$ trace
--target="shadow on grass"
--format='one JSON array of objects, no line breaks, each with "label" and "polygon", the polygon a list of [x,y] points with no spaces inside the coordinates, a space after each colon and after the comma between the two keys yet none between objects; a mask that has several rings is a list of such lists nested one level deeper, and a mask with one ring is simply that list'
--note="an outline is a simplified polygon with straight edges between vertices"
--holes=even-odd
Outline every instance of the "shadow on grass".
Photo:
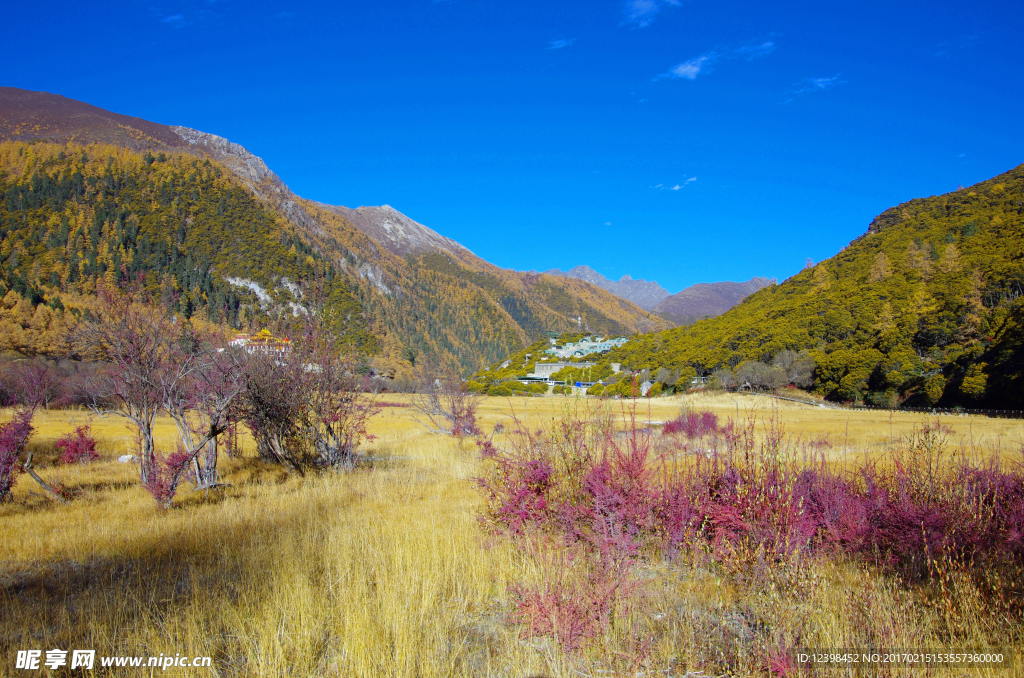
[{"label": "shadow on grass", "polygon": [[[212,655],[219,666],[236,662],[226,655],[238,652],[235,629],[230,628],[223,607],[236,604],[244,608],[258,607],[273,588],[269,584],[281,562],[276,550],[289,547],[290,535],[308,533],[327,507],[345,507],[360,500],[355,493],[343,491],[329,495],[316,494],[262,510],[230,512],[222,523],[207,516],[192,525],[173,520],[162,523],[160,512],[143,518],[155,533],[140,525],[124,535],[124,554],[104,555],[81,561],[68,558],[26,564],[0,563],[0,655],[12,658],[22,649],[95,649],[98,655],[155,655],[187,651]],[[208,492],[186,492],[165,515],[237,499],[244,500],[261,485],[283,485],[290,477],[284,471],[253,459],[225,459],[224,478],[234,486]],[[203,647],[185,647],[169,628],[178,628],[179,619],[203,625]],[[95,482],[82,485],[96,491],[131,491],[138,482]],[[42,500],[18,507],[19,511],[42,511],[54,504]],[[274,490],[291,496],[303,493],[304,481]],[[113,499],[114,494],[100,494],[98,501]],[[94,500],[82,503],[95,506]]]},{"label": "shadow on grass", "polygon": [[[155,655],[185,648],[125,646],[125,631],[140,626],[158,625],[186,607],[203,604],[205,596],[212,595],[220,602],[233,601],[259,594],[239,584],[251,579],[249,572],[259,564],[250,560],[257,555],[245,546],[245,538],[232,538],[229,533],[212,536],[207,547],[176,548],[170,545],[160,547],[145,555],[94,558],[84,562],[65,560],[5,574],[0,579],[0,654],[12,657],[20,649],[94,649],[100,654]],[[237,552],[245,553],[243,558],[223,556]]]}]

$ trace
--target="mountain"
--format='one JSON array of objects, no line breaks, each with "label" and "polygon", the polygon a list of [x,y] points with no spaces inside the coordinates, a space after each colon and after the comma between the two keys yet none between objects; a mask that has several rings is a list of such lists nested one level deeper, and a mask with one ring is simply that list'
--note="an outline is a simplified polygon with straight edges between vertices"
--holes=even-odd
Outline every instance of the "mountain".
[{"label": "mountain", "polygon": [[805,351],[814,363],[814,389],[832,400],[892,404],[1020,409],[1024,406],[1024,165],[986,181],[947,194],[912,200],[884,211],[873,220],[866,232],[833,257],[808,268],[780,284],[762,288],[720,316],[691,325],[639,337],[601,359],[635,369],[695,370],[705,374],[750,363],[789,359],[787,351]]},{"label": "mountain", "polygon": [[545,272],[550,275],[576,278],[586,281],[632,302],[641,308],[652,311],[660,301],[667,297],[671,294],[656,282],[643,280],[634,280],[627,274],[617,281],[613,281],[587,266],[581,265],[564,272],[557,269],[552,269]]},{"label": "mountain", "polygon": [[680,325],[691,324],[702,318],[717,316],[732,308],[749,295],[771,284],[771,279],[763,277],[755,277],[745,282],[698,283],[663,299],[650,310]]},{"label": "mountain", "polygon": [[70,142],[80,145],[94,143],[111,144],[134,150],[165,150],[182,146],[182,139],[169,127],[134,117],[113,113],[89,104],[49,93],[29,91],[8,87],[0,87],[0,141],[26,141],[42,139],[62,144]]},{"label": "mountain", "polygon": [[635,280],[627,274],[617,281],[612,281],[588,266],[581,265],[564,272],[558,269],[550,269],[545,274],[581,279],[619,296],[678,325],[691,324],[697,320],[718,315],[732,308],[747,296],[770,284],[770,278],[755,277],[745,282],[698,283],[672,295],[655,281]]},{"label": "mountain", "polygon": [[369,354],[378,370],[398,375],[423,361],[454,364],[469,372],[526,346],[551,331],[590,330],[604,334],[631,334],[665,327],[667,323],[634,305],[583,281],[500,269],[472,254],[469,250],[386,206],[353,209],[325,205],[296,196],[258,156],[222,137],[179,126],[167,126],[114,113],[53,94],[0,87],[0,329],[0,350],[58,354],[64,313],[85,313],[98,283],[142,278],[146,287],[174,301],[182,313],[241,328],[284,321],[308,306],[312,289],[335,320],[337,330]]},{"label": "mountain", "polygon": [[409,218],[389,205],[377,206],[365,206],[354,209],[340,206],[319,205],[323,208],[341,216],[379,244],[398,256],[418,255],[430,252],[444,252],[461,256],[473,256],[471,252],[458,243]]}]

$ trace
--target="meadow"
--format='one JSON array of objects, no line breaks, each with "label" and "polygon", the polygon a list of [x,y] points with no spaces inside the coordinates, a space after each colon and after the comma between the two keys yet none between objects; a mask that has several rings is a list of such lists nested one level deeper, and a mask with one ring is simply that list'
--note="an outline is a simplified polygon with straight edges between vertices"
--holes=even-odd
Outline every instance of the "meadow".
[{"label": "meadow", "polygon": [[[37,469],[47,482],[65,487],[74,500],[59,505],[41,495],[28,477],[19,478],[12,502],[0,504],[0,656],[0,675],[14,674],[14,654],[21,649],[96,649],[98,654],[212,656],[213,669],[169,669],[168,675],[265,676],[634,676],[805,675],[785,654],[791,647],[912,649],[965,648],[1024,650],[1020,570],[992,572],[1001,582],[946,563],[920,581],[840,552],[765,561],[763,550],[731,550],[729,558],[698,542],[667,557],[641,549],[634,554],[604,626],[567,644],[556,629],[529,619],[531,593],[564,585],[564,603],[589,575],[579,552],[561,549],[557,535],[503,529],[487,517],[489,500],[473,480],[492,472],[473,441],[430,434],[410,407],[385,407],[369,424],[373,435],[354,471],[294,476],[254,458],[252,441],[242,438],[240,455],[219,462],[229,488],[180,494],[171,509],[162,511],[138,483],[138,466],[116,461],[133,450],[134,436],[121,420],[96,418],[82,410],[41,411],[34,420]],[[612,437],[648,430],[652,457],[680,455],[657,427],[687,411],[705,411],[749,425],[754,446],[777,445],[780,433],[795,464],[801,452],[835,468],[857,458],[889,464],[926,423],[920,415],[828,409],[754,396],[690,395],[639,401],[633,426],[621,410],[628,403],[562,398],[483,398],[478,411],[482,431],[501,425],[492,442],[512,445],[512,427],[542,437],[584,408],[586,417],[609,417],[593,408],[611,408]],[[944,432],[938,463],[953,463],[958,454],[986,463],[994,459],[1020,475],[1024,452],[1024,421],[950,415],[939,420]],[[54,441],[86,422],[91,425],[102,458],[86,464],[55,466]],[[1014,675],[1017,669],[847,668],[826,675]],[[174,426],[162,418],[157,430],[158,443],[174,446]],[[386,401],[405,405],[408,397],[388,394]]]}]

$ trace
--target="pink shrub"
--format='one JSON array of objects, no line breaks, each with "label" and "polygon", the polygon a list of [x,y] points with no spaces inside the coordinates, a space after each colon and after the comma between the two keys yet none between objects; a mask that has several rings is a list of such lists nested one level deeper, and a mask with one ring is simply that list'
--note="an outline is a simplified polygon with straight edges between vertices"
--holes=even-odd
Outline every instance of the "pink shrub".
[{"label": "pink shrub", "polygon": [[[627,566],[608,568],[599,564],[583,577],[574,578],[563,573],[557,573],[536,588],[513,584],[511,590],[515,601],[517,612],[525,626],[527,635],[549,635],[557,638],[559,644],[571,652],[579,650],[585,641],[598,637],[607,630],[614,615],[626,608],[637,584],[631,580],[631,569]],[[573,561],[570,556],[565,562]]]},{"label": "pink shrub", "polygon": [[146,481],[141,485],[157,502],[161,508],[168,508],[171,504],[175,495],[181,478],[179,474],[190,460],[189,456],[180,449],[166,458],[156,453],[149,465]]},{"label": "pink shrub", "polygon": [[677,418],[666,423],[662,430],[664,434],[669,435],[677,433],[683,433],[689,438],[700,438],[718,432],[718,417],[713,413],[706,411],[698,412],[692,411],[684,414]]},{"label": "pink shrub", "polygon": [[582,477],[582,492],[573,503],[563,504],[560,508],[564,531],[568,537],[585,543],[593,553],[606,563],[617,561],[635,554],[644,536],[656,527],[656,489],[654,485],[654,472],[648,463],[649,447],[649,434],[634,427],[627,435],[625,447],[609,435],[604,441],[605,452],[600,460],[594,463]]},{"label": "pink shrub", "polygon": [[[604,612],[624,602],[636,587],[630,576],[638,559],[658,555],[671,558],[682,552],[703,551],[730,563],[736,554],[753,554],[766,567],[789,559],[846,556],[886,568],[910,582],[935,576],[935,562],[958,562],[969,572],[995,568],[1011,573],[1024,571],[1024,474],[995,462],[938,466],[923,456],[895,459],[892,465],[850,464],[842,468],[797,457],[798,445],[787,441],[776,420],[758,448],[752,424],[719,426],[713,415],[691,413],[666,425],[666,430],[704,439],[700,446],[711,451],[670,469],[651,457],[648,433],[633,426],[622,437],[601,421],[586,423],[567,417],[555,431],[547,434],[516,428],[503,448],[489,439],[479,443],[488,473],[477,481],[487,497],[491,524],[519,539],[538,534],[556,535],[577,560],[586,563],[587,578],[554,580],[536,588],[514,587],[520,616],[530,633],[553,635],[572,649],[606,629]],[[781,654],[770,661],[769,672],[788,676],[793,668]],[[1019,575],[1010,575],[1008,587],[1019,585]],[[689,450],[689,442],[677,441],[680,451]]]},{"label": "pink shrub", "polygon": [[800,672],[791,653],[780,650],[777,650],[768,654],[765,661],[769,675],[775,678],[787,678],[790,676],[798,676]]},{"label": "pink shrub", "polygon": [[948,557],[975,566],[998,561],[1017,567],[1024,565],[1024,478],[991,464],[981,467],[962,465],[949,470],[933,493],[921,490],[922,469],[901,466],[884,474],[872,466],[863,466],[847,474],[821,466],[792,471],[755,465],[738,465],[723,460],[700,466],[660,490],[658,520],[665,538],[664,548],[670,554],[701,541],[714,547],[716,553],[724,554],[743,543],[779,555],[845,553],[881,563],[912,579],[929,576],[929,562]]},{"label": "pink shrub", "polygon": [[[502,452],[490,439],[478,440],[481,456],[492,463],[492,472],[487,476],[475,480],[486,496],[491,523],[515,534],[522,534],[529,525],[540,525],[546,520],[549,508],[547,494],[553,482],[554,470],[549,460],[542,454],[533,454],[535,446],[528,443],[524,449],[509,453]],[[516,435],[530,441],[534,435],[528,431],[517,430]]]},{"label": "pink shrub", "polygon": [[96,449],[96,441],[91,435],[90,427],[86,425],[75,428],[75,432],[64,436],[54,444],[60,455],[60,462],[66,464],[83,463],[100,459]]}]

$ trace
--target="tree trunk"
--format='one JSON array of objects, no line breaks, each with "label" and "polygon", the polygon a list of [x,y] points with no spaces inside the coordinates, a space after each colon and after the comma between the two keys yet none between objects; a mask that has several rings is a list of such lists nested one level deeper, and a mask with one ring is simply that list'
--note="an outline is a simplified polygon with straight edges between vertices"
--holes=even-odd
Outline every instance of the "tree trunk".
[{"label": "tree trunk", "polygon": [[67,503],[67,500],[59,494],[38,475],[35,471],[32,464],[33,452],[27,452],[26,459],[23,465],[24,469],[41,488],[54,500],[60,503]]}]

